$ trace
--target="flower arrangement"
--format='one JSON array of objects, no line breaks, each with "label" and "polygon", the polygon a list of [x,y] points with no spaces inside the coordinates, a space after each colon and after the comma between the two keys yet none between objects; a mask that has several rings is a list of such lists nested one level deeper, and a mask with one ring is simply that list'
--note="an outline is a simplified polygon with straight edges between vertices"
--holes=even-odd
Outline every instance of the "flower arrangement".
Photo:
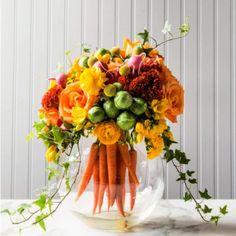
[{"label": "flower arrangement", "polygon": [[[190,161],[182,150],[171,150],[171,144],[176,143],[167,121],[177,123],[177,117],[183,113],[184,105],[184,91],[182,86],[165,64],[164,57],[158,52],[157,47],[162,44],[152,38],[147,30],[138,34],[138,40],[132,41],[125,37],[123,48],[114,47],[110,50],[101,48],[92,53],[85,46],[82,55],[73,62],[68,72],[59,74],[54,78],[50,78],[50,84],[47,91],[43,95],[39,112],[39,122],[35,122],[34,126],[38,138],[42,139],[47,148],[46,155],[47,162],[52,162],[62,168],[62,173],[56,168],[49,168],[48,180],[61,175],[65,182],[68,191],[58,203],[52,202],[62,183],[62,180],[54,193],[50,195],[46,192],[41,193],[38,199],[31,204],[23,204],[14,212],[7,210],[3,211],[11,216],[18,212],[23,217],[23,221],[11,221],[16,224],[27,221],[35,214],[33,225],[38,224],[45,230],[44,219],[54,213],[70,192],[78,176],[81,162],[79,158],[75,160],[79,165],[77,173],[72,180],[68,174],[70,161],[61,162],[61,156],[65,154],[69,155],[73,146],[79,144],[81,137],[93,136],[97,139],[91,146],[84,172],[78,188],[77,196],[78,200],[85,190],[92,176],[95,183],[93,213],[100,212],[104,197],[104,192],[108,188],[108,208],[116,203],[120,215],[125,217],[124,201],[125,195],[124,188],[126,171],[128,172],[131,198],[130,203],[130,210],[134,209],[135,203],[136,187],[139,183],[136,173],[137,153],[135,149],[135,144],[145,142],[147,158],[151,159],[156,158],[163,153],[164,159],[173,164],[179,175],[178,181],[182,181],[186,188],[185,201],[192,200],[196,203],[196,209],[204,221],[217,223],[221,215],[227,213],[226,205],[220,209],[220,214],[206,218],[212,209],[196,200],[191,191],[189,184],[196,184],[197,180],[193,177],[194,171],[182,172],[179,165],[186,164]],[[174,39],[173,35],[163,43],[186,36],[189,31],[189,27],[186,23],[179,27],[180,35]],[[198,192],[203,199],[211,198],[206,189]],[[35,211],[30,211],[29,216],[24,216],[26,210],[34,206],[38,207]],[[170,26],[167,22],[163,33],[170,34]]]}]

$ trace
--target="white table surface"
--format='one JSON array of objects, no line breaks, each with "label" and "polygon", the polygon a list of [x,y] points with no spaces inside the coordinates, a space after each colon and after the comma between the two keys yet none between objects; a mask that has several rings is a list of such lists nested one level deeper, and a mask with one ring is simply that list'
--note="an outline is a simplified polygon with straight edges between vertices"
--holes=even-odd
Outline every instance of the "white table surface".
[{"label": "white table surface", "polygon": [[[68,210],[69,201],[65,202],[54,215],[53,217],[46,219],[47,232],[43,232],[39,226],[32,227],[23,231],[21,235],[27,235],[36,236],[40,235],[61,236],[74,236],[78,235],[82,236],[86,235],[97,236],[113,236],[126,235],[136,236],[173,235],[189,236],[194,235],[199,235],[203,236],[208,235],[229,235],[236,236],[236,200],[209,200],[207,205],[216,208],[224,204],[228,204],[228,209],[229,213],[220,221],[219,225],[209,224],[203,222],[194,209],[192,201],[187,203],[182,200],[161,200],[161,201],[154,213],[144,224],[137,226],[128,232],[113,232],[97,230],[90,228],[78,219],[75,214]],[[1,229],[0,231],[2,236],[18,235],[19,226],[12,226],[7,215],[1,215]],[[26,200],[1,200],[1,209],[11,206],[18,205]]]}]

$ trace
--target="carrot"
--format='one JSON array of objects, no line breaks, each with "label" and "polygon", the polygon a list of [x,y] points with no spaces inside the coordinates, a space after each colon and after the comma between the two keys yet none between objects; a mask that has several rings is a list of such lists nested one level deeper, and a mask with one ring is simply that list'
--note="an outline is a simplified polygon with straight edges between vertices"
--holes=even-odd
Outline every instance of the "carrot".
[{"label": "carrot", "polygon": [[125,182],[126,166],[119,152],[118,151],[117,162],[117,179],[116,196],[116,202],[119,213],[124,217],[125,217],[124,211],[125,191]]},{"label": "carrot", "polygon": [[117,148],[117,144],[115,143],[116,144],[106,145],[107,157],[108,175],[108,180],[109,184],[108,185],[109,189],[109,193],[108,208],[113,205],[115,201],[116,189],[116,174],[117,170],[116,159]]},{"label": "carrot", "polygon": [[101,212],[101,208],[103,203],[104,194],[105,190],[108,185],[108,174],[107,163],[106,150],[106,146],[102,144],[101,143],[99,150],[99,183],[99,189],[98,202],[99,212]]},{"label": "carrot", "polygon": [[96,160],[98,156],[99,145],[95,143],[93,143],[91,147],[90,151],[86,165],[83,176],[81,180],[79,188],[78,187],[77,200],[82,194],[85,190],[90,180],[93,173],[93,168]]},{"label": "carrot", "polygon": [[100,171],[99,167],[99,163],[100,161],[98,157],[97,159],[94,166],[93,171],[94,188],[94,199],[93,214],[95,214],[98,202],[99,188],[99,175]]},{"label": "carrot", "polygon": [[[132,210],[134,206],[135,202],[136,194],[136,185],[133,180],[129,172],[129,177],[130,193],[130,209]],[[130,155],[132,168],[135,173],[136,173],[137,157],[137,152],[133,149],[129,151]]]},{"label": "carrot", "polygon": [[135,184],[139,184],[139,182],[135,173],[133,169],[132,168],[130,156],[128,146],[129,145],[120,143],[119,142],[118,147],[119,151],[124,162],[128,169],[129,173]]}]

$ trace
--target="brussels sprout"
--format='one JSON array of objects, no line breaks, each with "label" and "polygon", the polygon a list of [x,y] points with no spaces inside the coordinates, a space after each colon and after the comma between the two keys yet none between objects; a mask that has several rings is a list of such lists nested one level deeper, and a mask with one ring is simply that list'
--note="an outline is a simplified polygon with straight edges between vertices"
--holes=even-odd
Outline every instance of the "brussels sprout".
[{"label": "brussels sprout", "polygon": [[79,65],[82,67],[84,67],[88,68],[88,61],[89,57],[87,56],[82,56],[79,61]]},{"label": "brussels sprout", "polygon": [[119,91],[116,95],[114,99],[115,106],[119,109],[128,109],[132,104],[132,100],[133,102],[132,96],[126,91]]},{"label": "brussels sprout", "polygon": [[127,130],[132,129],[135,125],[136,121],[135,117],[132,113],[128,111],[125,111],[121,113],[117,118],[117,123],[119,127],[123,130]]},{"label": "brussels sprout", "polygon": [[129,74],[131,70],[130,71],[130,67],[126,64],[122,66],[121,66],[119,70],[119,72],[121,76],[125,76]]},{"label": "brussels sprout", "polygon": [[116,91],[121,91],[123,89],[123,85],[120,83],[119,82],[116,82],[112,84],[116,87]]},{"label": "brussels sprout", "polygon": [[133,102],[130,108],[130,109],[135,115],[139,115],[143,114],[146,110],[147,108],[147,104],[145,100],[141,98],[133,98]]},{"label": "brussels sprout", "polygon": [[92,56],[88,59],[87,63],[89,67],[92,67],[98,60],[96,57]]},{"label": "brussels sprout", "polygon": [[100,122],[104,120],[105,116],[104,110],[100,107],[99,106],[95,106],[91,108],[88,112],[88,119],[93,123],[95,123]]},{"label": "brussels sprout", "polygon": [[112,97],[116,95],[116,88],[113,84],[109,84],[105,86],[104,90],[104,94],[108,97]]},{"label": "brussels sprout", "polygon": [[119,108],[118,110],[114,104],[114,101],[113,100],[110,100],[106,101],[103,105],[103,109],[104,107],[105,112],[109,118],[115,118],[117,117],[119,113]]}]

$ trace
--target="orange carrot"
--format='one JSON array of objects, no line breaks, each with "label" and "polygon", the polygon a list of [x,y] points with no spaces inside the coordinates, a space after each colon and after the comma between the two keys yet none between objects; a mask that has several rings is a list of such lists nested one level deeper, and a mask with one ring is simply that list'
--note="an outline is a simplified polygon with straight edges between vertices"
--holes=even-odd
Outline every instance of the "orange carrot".
[{"label": "orange carrot", "polygon": [[118,151],[117,160],[117,179],[116,196],[116,202],[119,213],[124,217],[125,217],[124,211],[125,191],[125,182],[126,166],[119,152]]},{"label": "orange carrot", "polygon": [[79,188],[78,187],[77,200],[80,197],[85,190],[90,180],[93,173],[93,168],[96,160],[98,156],[99,146],[98,144],[94,143],[93,143],[91,147],[90,151],[86,165],[83,176],[81,180]]},{"label": "orange carrot", "polygon": [[105,190],[108,185],[108,174],[107,163],[106,150],[106,146],[102,144],[101,143],[99,150],[99,185],[99,191],[98,200],[99,212],[101,212],[101,208],[103,203],[104,194]]},{"label": "orange carrot", "polygon": [[119,151],[123,160],[125,164],[128,169],[129,173],[135,184],[139,184],[139,182],[135,173],[133,169],[132,168],[130,156],[128,146],[129,145],[120,143],[119,142],[118,147]]},{"label": "orange carrot", "polygon": [[[129,172],[129,177],[130,193],[130,209],[132,210],[134,206],[135,202],[136,194],[136,185],[133,180]],[[137,157],[137,152],[133,149],[129,151],[131,160],[131,165],[134,172],[136,173]]]},{"label": "orange carrot", "polygon": [[115,202],[116,188],[116,174],[117,170],[116,159],[117,148],[117,144],[115,143],[116,144],[106,145],[107,157],[108,175],[108,180],[109,184],[108,185],[109,189],[109,193],[108,208],[112,206],[113,206],[114,202]]},{"label": "orange carrot", "polygon": [[99,161],[100,163],[99,156],[96,161],[93,169],[93,173],[94,187],[94,199],[93,214],[95,214],[98,202],[99,188],[99,171],[100,173],[99,166]]}]

